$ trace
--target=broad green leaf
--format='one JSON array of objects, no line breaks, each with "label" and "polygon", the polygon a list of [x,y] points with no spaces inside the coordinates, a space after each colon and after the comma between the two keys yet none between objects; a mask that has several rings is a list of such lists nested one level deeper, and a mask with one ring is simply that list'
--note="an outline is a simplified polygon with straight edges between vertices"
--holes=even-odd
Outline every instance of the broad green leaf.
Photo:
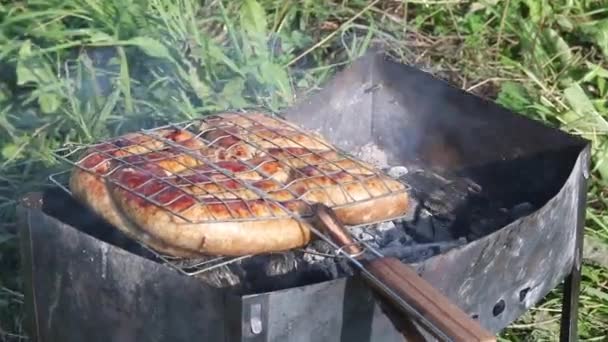
[{"label": "broad green leaf", "polygon": [[572,127],[574,126],[576,122],[581,120],[581,116],[573,110],[571,110],[561,113],[560,118],[568,125]]},{"label": "broad green leaf", "polygon": [[243,95],[245,88],[245,81],[241,78],[235,78],[227,82],[222,91],[221,95],[224,100],[228,103],[231,108],[242,108],[247,106],[248,104]]},{"label": "broad green leaf", "polygon": [[18,56],[21,58],[25,58],[31,56],[32,54],[32,50],[31,41],[29,40],[25,40],[27,41],[24,41],[20,48],[18,52]]},{"label": "broad green leaf", "polygon": [[266,15],[263,7],[255,0],[244,0],[240,12],[241,25],[248,35],[252,36],[261,37],[267,37],[267,26]]},{"label": "broad green leaf", "polygon": [[254,0],[245,0],[240,9],[240,20],[241,26],[245,33],[245,39],[243,42],[243,51],[247,59],[250,58],[254,55],[266,57],[268,55],[267,36],[267,24],[264,10],[258,2]]},{"label": "broad green leaf", "polygon": [[26,62],[31,55],[31,44],[29,40],[24,42],[18,52],[19,58],[16,69],[17,77],[17,85],[23,85],[29,82],[37,83],[38,79],[35,74],[33,70],[28,66]]},{"label": "broad green leaf", "polygon": [[125,107],[126,111],[130,114],[134,112],[133,106],[133,102],[131,92],[131,81],[129,73],[128,61],[124,49],[121,47],[117,47],[120,63],[120,73],[118,83],[121,90],[124,96],[125,103]]},{"label": "broad green leaf", "polygon": [[590,71],[582,78],[581,82],[588,82],[592,80],[597,77],[600,78],[608,79],[608,70],[599,65],[587,61],[586,64]]},{"label": "broad green leaf", "polygon": [[[608,293],[606,293],[596,288],[590,287],[584,287],[583,292],[589,295],[596,297],[602,301],[604,302],[608,302]],[[599,277],[595,278],[599,281]]]},{"label": "broad green leaf", "polygon": [[106,122],[116,107],[117,103],[120,98],[120,94],[121,92],[120,88],[117,88],[107,97],[103,107],[99,113],[95,121],[95,125],[94,129],[99,131],[106,123]]},{"label": "broad green leaf", "polygon": [[512,110],[519,112],[524,111],[530,104],[530,100],[527,91],[524,86],[518,83],[507,81],[502,84],[500,91],[498,94],[496,102],[501,105]]},{"label": "broad green leaf", "polygon": [[203,81],[200,78],[196,68],[191,66],[188,71],[188,76],[189,84],[192,88],[198,98],[204,101],[207,101],[211,95],[212,91],[208,85]]},{"label": "broad green leaf", "polygon": [[564,15],[557,15],[556,17],[556,21],[559,26],[565,30],[569,32],[573,30],[574,29],[574,25],[570,19],[570,18]]},{"label": "broad green leaf", "polygon": [[[564,96],[569,105],[573,109],[574,113],[565,113],[562,117],[570,128],[579,130],[584,137],[592,141],[598,134],[608,134],[608,122],[597,111],[591,100],[579,84],[573,84],[564,91]],[[604,163],[598,170],[603,179],[608,179],[608,163]]]},{"label": "broad green leaf", "polygon": [[565,65],[571,62],[573,57],[570,47],[566,41],[561,37],[557,31],[550,28],[543,31],[545,36],[545,40],[546,44],[551,44],[551,47],[558,56],[558,57],[562,62]]},{"label": "broad green leaf", "polygon": [[308,80],[305,78],[301,78],[303,79],[298,80],[296,84],[298,88],[306,88],[310,87]]},{"label": "broad green leaf", "polygon": [[103,32],[97,31],[95,32],[89,36],[89,41],[92,43],[111,42],[115,39],[111,36]]},{"label": "broad green leaf", "polygon": [[146,37],[135,37],[124,42],[129,45],[134,45],[141,49],[147,55],[152,57],[161,58],[172,59],[172,58],[167,47],[160,42],[154,39]]},{"label": "broad green leaf", "polygon": [[275,86],[279,92],[282,98],[287,101],[291,101],[292,97],[291,86],[290,87],[289,77],[286,69],[281,66],[271,62],[265,61],[260,66],[260,72],[263,79],[266,84]]},{"label": "broad green leaf", "polygon": [[224,64],[234,72],[235,72],[244,78],[243,72],[239,68],[224,52],[221,48],[211,42],[208,47],[208,52],[210,57],[214,59],[218,63]]},{"label": "broad green leaf", "polygon": [[483,16],[479,14],[472,14],[465,17],[466,21],[465,22],[468,29],[468,32],[474,35],[477,32],[481,32],[479,31],[483,30],[484,22]]},{"label": "broad green leaf", "polygon": [[581,116],[591,115],[597,111],[587,95],[581,87],[581,86],[577,84],[573,84],[568,88],[564,91],[564,95],[567,101],[571,107],[575,112]]},{"label": "broad green leaf", "polygon": [[42,93],[38,98],[38,103],[43,113],[47,114],[55,112],[60,106],[61,102],[57,94],[50,92]]},{"label": "broad green leaf", "polygon": [[523,56],[523,61],[518,59],[517,64],[521,63],[521,67],[525,68],[539,76],[543,75],[549,71],[541,67],[550,64],[552,60],[552,54],[546,51],[546,42],[538,40],[539,36],[535,33],[538,31],[537,24],[530,21],[522,21],[518,23],[521,25],[521,33],[519,37],[522,48],[526,52]]},{"label": "broad green leaf", "polygon": [[1,151],[2,157],[7,160],[12,159],[16,157],[18,153],[20,148],[19,146],[15,144],[10,143],[5,145],[4,145]]},{"label": "broad green leaf", "polygon": [[604,96],[608,95],[606,91],[607,90],[606,87],[607,78],[598,78],[597,83],[598,89],[600,93],[600,96]]},{"label": "broad green leaf", "polygon": [[17,85],[23,85],[31,82],[44,85],[55,81],[56,79],[47,63],[39,56],[34,56],[32,52],[32,47],[30,42],[26,41],[20,48],[18,53],[19,57],[17,63],[16,69],[17,77]]},{"label": "broad green leaf", "polygon": [[529,9],[529,16],[532,21],[537,23],[543,21],[543,19],[547,18],[554,12],[548,0],[524,0]]},{"label": "broad green leaf", "polygon": [[588,36],[591,41],[598,46],[604,55],[604,57],[608,58],[608,19],[604,19],[602,20],[594,21],[582,24],[580,27],[581,31]]}]

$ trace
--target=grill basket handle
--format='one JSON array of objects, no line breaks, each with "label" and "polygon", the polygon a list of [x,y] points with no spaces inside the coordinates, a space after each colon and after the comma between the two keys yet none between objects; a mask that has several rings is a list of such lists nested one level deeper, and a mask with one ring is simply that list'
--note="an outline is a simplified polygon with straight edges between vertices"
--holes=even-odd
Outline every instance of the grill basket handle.
[{"label": "grill basket handle", "polygon": [[[324,232],[349,255],[356,255],[361,266],[361,275],[366,281],[379,295],[384,305],[388,305],[386,312],[396,326],[408,339],[412,339],[412,325],[407,317],[412,315],[412,309],[422,317],[423,322],[418,322],[428,329],[431,334],[442,340],[469,342],[496,342],[496,337],[484,329],[439,291],[417,274],[415,270],[408,265],[393,257],[380,257],[370,260],[364,260],[361,247],[356,244],[352,237],[337,218],[333,210],[323,204],[317,204],[314,209],[315,215],[314,225]],[[405,317],[395,317],[397,312]],[[421,340],[420,336],[413,340]],[[413,317],[417,321],[421,321]]]}]

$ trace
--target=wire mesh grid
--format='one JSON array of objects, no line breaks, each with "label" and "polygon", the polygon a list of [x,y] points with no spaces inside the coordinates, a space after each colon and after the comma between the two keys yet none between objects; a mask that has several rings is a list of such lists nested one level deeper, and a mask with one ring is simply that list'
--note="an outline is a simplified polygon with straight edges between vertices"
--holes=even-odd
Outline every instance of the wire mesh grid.
[{"label": "wire mesh grid", "polygon": [[[396,190],[387,185],[388,176],[294,125],[279,119],[263,116],[263,121],[241,113],[231,113],[231,118],[214,116],[137,132],[93,145],[68,147],[56,152],[56,156],[85,171],[93,173],[136,196],[191,223],[249,220],[263,220],[307,215],[310,198],[320,198],[334,209],[408,191],[407,187]],[[194,219],[183,214],[192,210],[195,206],[205,212],[204,219]],[[360,187],[366,194],[356,197],[346,188],[354,185]],[[376,179],[383,189],[370,190],[368,183]],[[304,140],[322,148],[313,149],[306,147]],[[218,209],[224,215],[219,218]],[[252,208],[254,202],[258,207]]]},{"label": "wire mesh grid", "polygon": [[[302,218],[311,214],[309,196],[314,193],[334,209],[409,191],[407,184],[395,191],[386,182],[390,177],[308,132],[284,120],[268,116],[253,116],[247,113],[233,112],[223,116],[213,115],[194,120],[139,131],[95,144],[67,146],[54,152],[57,157],[82,170],[95,174],[129,193],[190,223],[263,220],[282,218]],[[188,275],[194,275],[252,256],[207,258],[203,261],[181,259],[163,255],[143,245],[163,262]],[[69,193],[66,181],[57,179],[66,176],[66,172],[50,176],[52,181]],[[186,213],[196,207],[205,212],[204,219],[194,219]],[[356,198],[346,188],[353,185],[358,186],[365,191]],[[334,257],[341,256],[352,257],[330,241],[325,241],[336,247]],[[367,250],[379,255],[366,241],[356,240]],[[384,188],[371,190],[367,182],[374,180]],[[312,228],[315,235],[324,235]]]},{"label": "wire mesh grid", "polygon": [[[133,240],[139,245],[153,256],[159,262],[174,269],[180,273],[189,276],[194,276],[238,262],[256,256],[252,254],[235,257],[223,256],[214,256],[195,258],[185,258],[166,255],[155,250],[139,240]],[[323,253],[307,247],[293,249],[292,252],[296,252],[302,255],[307,254],[320,256],[333,259],[356,257],[349,255],[345,255],[344,250],[347,245],[341,248],[337,248],[331,253]],[[361,250],[370,251],[377,256],[382,256],[373,246],[377,236],[363,232],[360,237],[352,236],[353,240],[362,247]],[[49,180],[64,191],[71,195],[72,193],[67,184],[70,173],[70,171],[62,171],[49,175]],[[383,220],[359,225],[350,225],[349,228],[356,228],[364,226],[371,226],[387,221]],[[402,218],[399,217],[392,220],[398,220]],[[282,252],[274,252],[274,254],[279,254]]]}]

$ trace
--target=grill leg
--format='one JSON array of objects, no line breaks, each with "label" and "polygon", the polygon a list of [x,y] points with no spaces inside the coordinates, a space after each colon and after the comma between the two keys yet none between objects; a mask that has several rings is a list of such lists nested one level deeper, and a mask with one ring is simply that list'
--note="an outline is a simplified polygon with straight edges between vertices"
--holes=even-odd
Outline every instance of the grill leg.
[{"label": "grill leg", "polygon": [[564,293],[562,303],[560,339],[561,342],[573,342],[578,340],[577,333],[577,323],[579,299],[579,292],[580,286],[581,272],[580,268],[573,269],[572,273],[565,279]]},{"label": "grill leg", "polygon": [[[578,192],[579,205],[577,213],[578,216],[575,237],[575,247],[574,260],[571,272],[565,280],[561,315],[560,342],[571,342],[578,341],[578,335],[577,324],[582,263],[585,220],[587,195],[587,186],[588,170],[586,168],[581,176]],[[586,167],[587,163],[582,163]]]}]

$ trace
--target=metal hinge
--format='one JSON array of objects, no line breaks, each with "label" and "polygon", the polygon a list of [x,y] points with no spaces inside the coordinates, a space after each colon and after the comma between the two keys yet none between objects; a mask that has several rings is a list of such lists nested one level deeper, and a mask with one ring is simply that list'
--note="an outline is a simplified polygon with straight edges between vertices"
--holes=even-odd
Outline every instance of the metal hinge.
[{"label": "metal hinge", "polygon": [[248,300],[243,301],[242,332],[243,341],[266,341],[268,333],[267,318],[267,312],[268,308],[265,298],[258,298],[254,299],[250,301]]}]

